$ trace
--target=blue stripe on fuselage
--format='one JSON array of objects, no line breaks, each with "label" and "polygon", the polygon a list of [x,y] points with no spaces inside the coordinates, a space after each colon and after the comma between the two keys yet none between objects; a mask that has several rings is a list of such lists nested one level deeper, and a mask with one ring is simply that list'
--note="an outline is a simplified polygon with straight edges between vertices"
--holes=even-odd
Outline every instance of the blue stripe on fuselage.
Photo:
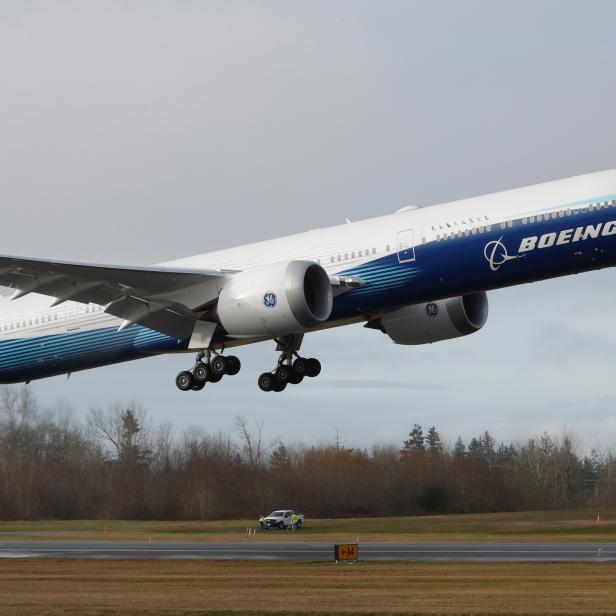
[{"label": "blue stripe on fuselage", "polygon": [[138,325],[134,325],[120,332],[115,327],[81,331],[44,336],[0,341],[0,383],[13,383],[51,376],[139,358],[153,354],[186,349],[188,340],[181,341]]}]

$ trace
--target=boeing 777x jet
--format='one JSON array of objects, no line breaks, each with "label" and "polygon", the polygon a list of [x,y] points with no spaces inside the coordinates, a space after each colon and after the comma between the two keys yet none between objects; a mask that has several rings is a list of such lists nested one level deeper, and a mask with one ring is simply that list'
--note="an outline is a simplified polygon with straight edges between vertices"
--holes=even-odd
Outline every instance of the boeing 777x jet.
[{"label": "boeing 777x jet", "polygon": [[[257,383],[263,391],[280,391],[320,372],[319,360],[299,356],[303,335],[315,330],[361,322],[399,344],[413,345],[437,342],[477,332],[487,323],[488,305],[486,291],[616,265],[616,169],[429,207],[408,207],[390,215],[196,256],[150,267],[121,266],[0,256],[0,285],[13,288],[18,310],[0,310],[0,383],[22,382],[164,353],[195,352],[195,366],[176,375],[176,386],[182,390],[198,390],[240,370],[238,357],[225,354],[226,349],[265,340],[274,340],[280,355],[275,369],[260,375]],[[40,295],[53,298],[41,308]]]}]

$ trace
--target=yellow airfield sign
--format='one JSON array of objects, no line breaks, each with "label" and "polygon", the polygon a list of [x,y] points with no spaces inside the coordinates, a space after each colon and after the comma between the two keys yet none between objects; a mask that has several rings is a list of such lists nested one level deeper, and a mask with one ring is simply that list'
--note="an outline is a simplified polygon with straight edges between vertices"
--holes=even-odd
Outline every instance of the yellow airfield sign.
[{"label": "yellow airfield sign", "polygon": [[335,544],[334,547],[334,556],[336,561],[354,561],[358,560],[358,544]]}]

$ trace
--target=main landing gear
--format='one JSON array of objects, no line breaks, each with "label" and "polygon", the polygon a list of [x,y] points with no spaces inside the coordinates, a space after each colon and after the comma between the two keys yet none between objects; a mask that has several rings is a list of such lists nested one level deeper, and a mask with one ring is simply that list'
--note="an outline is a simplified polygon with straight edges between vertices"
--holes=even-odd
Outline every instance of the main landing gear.
[{"label": "main landing gear", "polygon": [[238,357],[234,356],[224,356],[215,353],[212,358],[212,352],[208,350],[204,352],[200,352],[197,356],[195,365],[192,370],[180,372],[176,378],[176,386],[182,391],[187,391],[191,390],[196,391],[203,389],[208,382],[213,383],[220,381],[224,375],[235,375],[241,370],[241,363]]},{"label": "main landing gear", "polygon": [[271,372],[266,372],[260,375],[258,379],[258,385],[261,390],[267,392],[271,391],[280,392],[284,390],[288,384],[300,384],[305,377],[316,377],[321,371],[321,365],[318,359],[314,358],[304,358],[299,356],[297,352],[301,344],[302,336],[284,336],[286,337],[276,340],[278,344],[277,350],[281,351],[280,357],[277,363],[277,367]]}]

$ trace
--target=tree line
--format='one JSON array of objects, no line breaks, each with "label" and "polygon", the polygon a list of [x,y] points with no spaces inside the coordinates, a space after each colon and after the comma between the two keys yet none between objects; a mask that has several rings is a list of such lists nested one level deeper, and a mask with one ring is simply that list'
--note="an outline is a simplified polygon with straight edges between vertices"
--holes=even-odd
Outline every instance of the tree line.
[{"label": "tree line", "polygon": [[0,389],[0,519],[198,519],[253,517],[279,507],[292,507],[312,517],[408,515],[413,514],[486,512],[616,505],[616,456],[612,453],[581,455],[572,436],[555,437],[546,433],[519,443],[501,443],[486,431],[466,443],[460,438],[451,445],[444,444],[436,428],[414,425],[398,445],[376,444],[368,449],[346,447],[339,441],[311,446],[286,444],[278,440],[269,442],[263,437],[263,427],[236,416],[232,433],[207,434],[201,427],[189,428],[176,437],[170,424],[152,426],[143,410],[133,406],[91,410],[86,422],[41,412],[27,387]]}]

